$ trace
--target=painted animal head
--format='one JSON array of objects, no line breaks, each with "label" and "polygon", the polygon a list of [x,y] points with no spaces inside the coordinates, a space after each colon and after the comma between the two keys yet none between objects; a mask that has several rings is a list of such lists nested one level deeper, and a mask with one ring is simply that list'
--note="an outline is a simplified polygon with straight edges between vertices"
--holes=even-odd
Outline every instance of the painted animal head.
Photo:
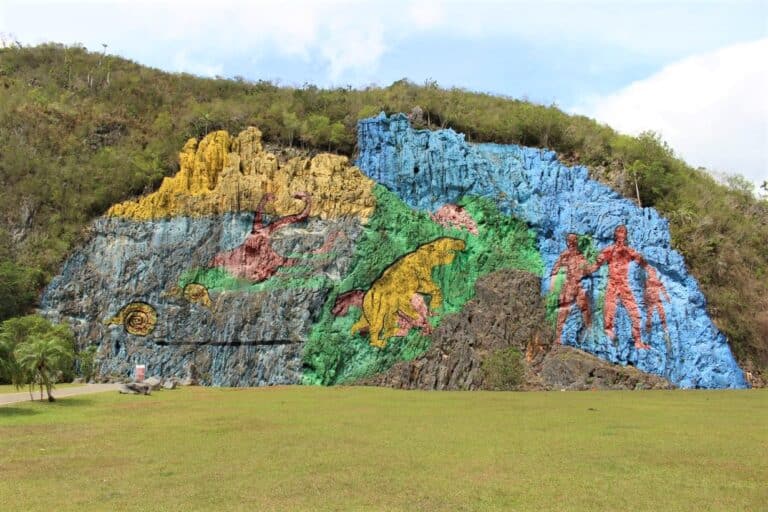
[{"label": "painted animal head", "polygon": [[417,251],[421,254],[429,261],[431,265],[446,265],[452,263],[457,252],[462,251],[466,248],[466,244],[463,240],[447,237],[443,237],[428,243],[420,247]]}]

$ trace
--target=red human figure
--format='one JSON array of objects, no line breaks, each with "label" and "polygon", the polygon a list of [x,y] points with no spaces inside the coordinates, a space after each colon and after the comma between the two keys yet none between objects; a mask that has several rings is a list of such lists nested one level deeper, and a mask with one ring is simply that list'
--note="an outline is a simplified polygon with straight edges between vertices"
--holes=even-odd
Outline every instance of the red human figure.
[{"label": "red human figure", "polygon": [[667,302],[670,302],[670,298],[663,284],[658,277],[653,267],[649,266],[646,269],[647,273],[647,277],[645,285],[645,292],[644,297],[646,305],[646,331],[650,332],[652,323],[652,319],[654,311],[658,311],[659,317],[665,331],[668,331],[667,326],[665,311],[662,303],[661,296],[663,294]]},{"label": "red human figure", "polygon": [[295,198],[304,200],[306,206],[300,213],[283,217],[267,225],[263,225],[263,211],[267,203],[275,200],[274,195],[270,193],[264,195],[259,203],[251,232],[240,246],[230,251],[219,253],[211,260],[210,267],[223,267],[235,276],[247,279],[254,282],[261,282],[273,276],[279,268],[294,266],[300,260],[293,258],[287,258],[274,251],[271,246],[271,238],[274,233],[285,226],[304,220],[308,217],[311,206],[311,198],[306,192],[294,194]]},{"label": "red human figure", "polygon": [[640,312],[632,292],[629,282],[629,264],[634,261],[643,267],[647,271],[650,267],[640,253],[627,246],[626,242],[627,234],[627,227],[619,224],[614,233],[614,244],[607,247],[600,253],[595,263],[588,270],[589,274],[595,272],[604,264],[608,263],[608,282],[605,294],[604,319],[604,330],[609,339],[615,340],[614,323],[617,305],[620,300],[628,312],[632,328],[632,336],[636,349],[647,349],[651,347],[641,341]]},{"label": "red human figure", "polygon": [[588,267],[588,262],[578,248],[578,238],[576,234],[571,233],[566,236],[567,249],[561,253],[554,265],[550,277],[550,293],[554,287],[554,279],[561,268],[565,268],[566,272],[565,281],[558,298],[558,312],[556,332],[556,342],[561,344],[562,329],[573,305],[577,305],[581,311],[584,323],[587,327],[591,325],[591,313],[586,293],[580,282],[585,275]]}]

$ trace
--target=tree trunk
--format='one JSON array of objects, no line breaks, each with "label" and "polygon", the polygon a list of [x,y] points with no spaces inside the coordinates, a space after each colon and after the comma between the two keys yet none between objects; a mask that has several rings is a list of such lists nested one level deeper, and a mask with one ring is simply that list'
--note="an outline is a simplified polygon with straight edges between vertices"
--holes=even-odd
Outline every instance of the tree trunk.
[{"label": "tree trunk", "polygon": [[46,376],[44,376],[42,380],[45,386],[47,395],[48,395],[48,401],[50,402],[54,402],[55,400],[51,393],[53,385],[50,378]]}]

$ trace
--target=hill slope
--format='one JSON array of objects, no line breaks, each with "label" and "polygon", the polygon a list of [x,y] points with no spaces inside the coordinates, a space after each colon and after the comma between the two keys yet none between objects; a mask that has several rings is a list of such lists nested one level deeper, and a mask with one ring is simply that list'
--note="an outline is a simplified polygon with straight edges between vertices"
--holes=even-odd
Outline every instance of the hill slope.
[{"label": "hill slope", "polygon": [[[654,209],[640,208],[587,176],[585,167],[566,167],[549,151],[512,145],[468,144],[454,130],[413,130],[405,115],[360,120],[358,167],[350,166],[346,158],[328,154],[282,162],[262,148],[259,129],[251,127],[234,137],[221,130],[187,142],[179,158],[181,170],[148,196],[118,204],[93,223],[91,240],[75,252],[44,292],[42,314],[73,326],[80,347],[96,346],[101,374],[127,378],[136,364],[144,364],[152,374],[195,380],[207,385],[336,384],[368,379],[406,361],[423,368],[414,386],[471,389],[494,387],[577,387],[586,374],[601,375],[599,361],[552,349],[561,342],[609,362],[657,375],[656,379],[613,376],[605,379],[620,387],[675,385],[688,388],[736,388],[748,385],[725,340],[708,318],[702,295],[679,254],[670,250],[667,224]],[[553,363],[566,373],[557,381],[550,379]],[[497,357],[516,370],[491,369]],[[547,328],[548,308],[557,332]],[[583,248],[568,245],[579,237]]]},{"label": "hill slope", "polygon": [[162,177],[177,172],[176,151],[188,137],[199,137],[221,128],[236,134],[250,124],[260,126],[267,144],[276,143],[309,152],[329,149],[352,157],[355,151],[357,119],[380,112],[414,111],[414,125],[426,127],[452,127],[467,134],[469,140],[544,146],[554,149],[564,161],[587,164],[592,175],[629,197],[636,197],[635,184],[643,206],[654,206],[670,220],[673,247],[681,252],[707,297],[711,317],[728,338],[742,366],[755,375],[768,368],[768,206],[747,195],[736,179],[730,187],[719,185],[706,174],[688,167],[651,133],[637,138],[623,136],[586,118],[568,116],[556,109],[457,89],[443,90],[432,84],[418,86],[402,81],[385,88],[322,90],[309,85],[301,88],[279,87],[271,83],[205,79],[164,73],[118,58],[89,53],[77,47],[50,46],[0,49],[0,175],[3,184],[0,194],[0,282],[5,290],[0,300],[0,317],[13,316],[35,305],[38,288],[53,275],[67,253],[77,241],[86,222],[105,211],[112,204],[158,186]]}]

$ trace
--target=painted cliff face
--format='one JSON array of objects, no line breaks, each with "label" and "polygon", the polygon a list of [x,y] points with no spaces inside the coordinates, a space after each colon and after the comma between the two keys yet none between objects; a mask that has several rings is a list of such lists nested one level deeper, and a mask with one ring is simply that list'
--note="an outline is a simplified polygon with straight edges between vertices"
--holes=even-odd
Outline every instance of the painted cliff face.
[{"label": "painted cliff face", "polygon": [[[393,263],[373,282],[368,290],[361,294],[358,306],[363,310],[361,316],[351,329],[351,333],[365,332],[370,335],[370,345],[384,349],[390,337],[407,335],[412,327],[429,329],[427,318],[442,305],[442,291],[432,278],[432,272],[435,267],[452,263],[456,252],[465,250],[466,243],[459,239],[441,238],[420,246],[414,251],[403,256]],[[429,308],[424,301],[424,295],[430,297]]]},{"label": "painted cliff face", "polygon": [[324,154],[282,162],[262,149],[259,130],[251,128],[234,137],[222,131],[186,144],[180,156],[180,171],[150,195],[113,206],[106,216],[94,222],[90,241],[72,255],[43,296],[43,313],[71,322],[81,344],[98,344],[102,373],[129,374],[134,364],[146,364],[150,373],[183,377],[192,373],[205,385],[334,384],[367,378],[404,361],[413,361],[430,349],[435,331],[447,340],[442,324],[461,313],[476,294],[476,284],[513,271],[539,276],[556,338],[536,341],[535,352],[555,341],[581,348],[613,363],[630,364],[686,387],[737,387],[746,385],[725,341],[707,318],[701,294],[678,254],[670,250],[666,222],[652,210],[640,210],[605,187],[589,180],[584,169],[563,167],[550,153],[513,146],[470,145],[452,131],[414,131],[403,116],[373,118],[360,122],[358,167],[351,166],[344,157]]},{"label": "painted cliff face", "polygon": [[158,191],[137,200],[118,204],[93,225],[91,240],[66,262],[62,274],[51,283],[42,302],[45,311],[71,321],[80,343],[98,343],[102,374],[129,375],[135,364],[146,364],[150,373],[183,377],[192,372],[206,385],[255,385],[300,383],[302,376],[302,348],[328,294],[348,272],[361,227],[374,208],[373,183],[343,157],[324,155],[281,162],[262,149],[258,130],[250,129],[233,138],[224,132],[213,133],[200,142],[190,141],[180,155],[180,172],[164,181]]},{"label": "painted cliff face", "polygon": [[551,151],[493,144],[467,144],[463,136],[450,130],[435,131],[413,130],[403,115],[366,119],[359,124],[358,144],[361,149],[357,164],[366,174],[397,194],[412,208],[437,215],[449,204],[456,204],[466,196],[486,197],[503,213],[521,219],[533,228],[543,264],[542,285],[560,343],[577,347],[614,363],[627,364],[663,377],[682,387],[743,387],[747,385],[725,339],[707,316],[704,298],[695,280],[688,274],[682,257],[670,248],[668,224],[654,209],[640,208],[603,185],[589,179],[585,167],[564,167]]}]

